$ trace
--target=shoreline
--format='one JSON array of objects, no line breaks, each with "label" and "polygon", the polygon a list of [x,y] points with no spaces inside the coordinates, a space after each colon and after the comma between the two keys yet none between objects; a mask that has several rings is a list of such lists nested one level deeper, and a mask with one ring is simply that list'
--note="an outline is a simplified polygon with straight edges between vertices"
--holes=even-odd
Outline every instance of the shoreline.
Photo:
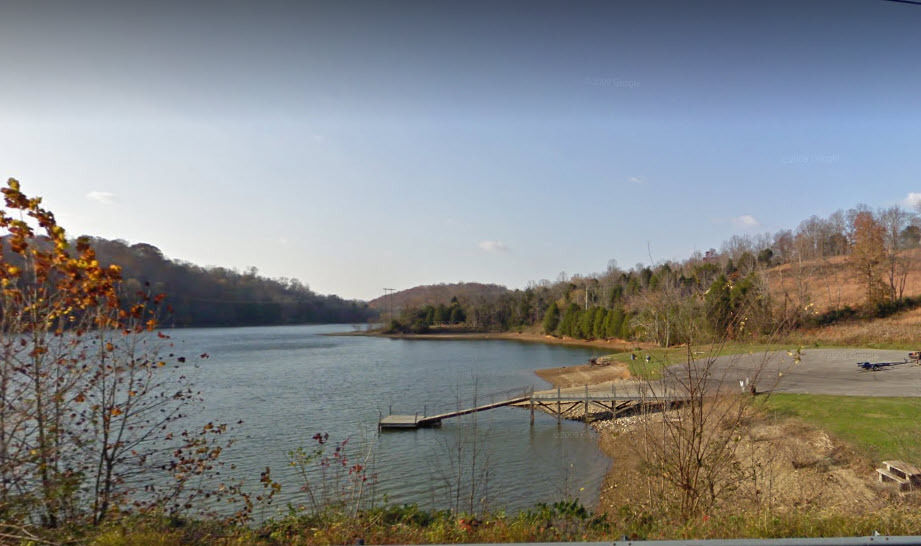
[{"label": "shoreline", "polygon": [[[630,342],[618,339],[612,340],[584,340],[531,333],[503,332],[453,332],[414,334],[390,334],[374,331],[356,331],[324,334],[331,336],[350,336],[386,338],[390,339],[452,341],[465,340],[492,340],[515,341],[525,343],[538,343],[557,346],[610,350],[608,354],[629,352],[633,350],[649,348],[652,344],[646,343]],[[564,388],[598,384],[629,379],[632,377],[627,366],[616,362],[603,366],[593,366],[588,363],[583,362],[564,366],[534,369],[533,373],[539,378],[551,384],[553,388]]]},{"label": "shoreline", "polygon": [[[855,492],[868,495],[875,492],[863,475],[862,458],[853,454],[848,443],[837,439],[821,425],[801,423],[797,418],[781,422],[782,434],[777,432],[777,423],[761,416],[745,434],[746,446],[758,459],[774,465],[774,472],[785,479],[795,475],[797,480],[806,479],[815,488],[823,487],[830,478],[844,475],[847,479],[843,485],[830,487],[828,494],[833,496],[839,506]],[[609,464],[601,476],[591,510],[597,514],[608,513],[629,498],[624,488],[632,485],[636,472],[623,457],[630,457],[624,443],[630,441],[637,425],[637,417],[624,417],[618,420],[605,419],[594,421],[589,425],[596,435],[594,446]],[[585,341],[528,333],[476,333],[464,332],[391,335],[374,332],[354,332],[346,334],[397,339],[442,340],[504,340],[607,350],[613,353],[623,353],[642,347],[622,341]],[[599,359],[601,365],[584,363],[531,370],[536,376],[557,388],[569,388],[606,383],[614,384],[631,379],[628,363],[612,359]],[[824,367],[835,365],[839,361],[848,361],[847,371],[853,372],[852,360],[885,360],[891,356],[878,349],[864,349],[848,346],[849,350],[861,355],[847,353],[827,355],[828,348],[807,348],[805,359],[820,375]],[[843,450],[853,455],[830,470],[813,469],[799,470],[790,453],[806,452],[816,460],[824,460]],[[771,463],[775,458],[774,447],[765,447],[758,444],[765,435],[771,436],[773,445],[789,456],[781,463]],[[799,502],[803,500],[791,491],[779,486],[773,493]],[[732,351],[728,353],[743,361],[761,357],[753,354],[760,351],[748,350],[748,354]],[[782,350],[778,347],[763,347],[765,354]]]},{"label": "shoreline", "polygon": [[[530,333],[502,332],[498,333],[478,332],[430,333],[426,334],[388,334],[370,331],[355,331],[341,333],[323,334],[333,336],[352,336],[415,340],[471,340],[499,340],[583,348],[604,349],[614,353],[621,353],[643,348],[649,343],[632,343],[622,340],[582,340]],[[628,367],[623,363],[612,362],[608,365],[599,366],[583,363],[557,367],[533,369],[532,373],[555,388],[565,388],[626,380],[631,377]],[[591,426],[597,435],[596,446],[600,453],[609,460],[609,467],[602,477],[598,489],[595,510],[599,512],[602,508],[605,489],[612,478],[612,471],[610,467],[614,462],[614,458],[606,445],[610,440],[602,429]]]},{"label": "shoreline", "polygon": [[627,352],[633,349],[646,348],[653,345],[649,343],[631,342],[619,339],[611,340],[586,340],[531,333],[503,332],[460,332],[409,334],[389,334],[371,331],[350,332],[322,334],[332,336],[346,336],[377,337],[393,339],[426,340],[505,340],[589,348],[609,349],[612,353],[617,352]]}]

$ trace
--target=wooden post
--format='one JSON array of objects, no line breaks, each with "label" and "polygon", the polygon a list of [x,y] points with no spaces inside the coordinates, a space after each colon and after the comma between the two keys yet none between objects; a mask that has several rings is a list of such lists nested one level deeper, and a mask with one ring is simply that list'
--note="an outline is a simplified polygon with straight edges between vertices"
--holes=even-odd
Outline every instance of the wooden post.
[{"label": "wooden post", "polygon": [[585,394],[584,409],[583,420],[586,425],[588,424],[589,416],[589,411],[588,413],[589,405],[589,389],[587,383],[585,386]]},{"label": "wooden post", "polygon": [[558,387],[557,391],[557,410],[558,426],[561,422],[561,392],[560,387]]},{"label": "wooden post", "polygon": [[534,388],[531,386],[529,398],[530,406],[530,424],[533,428],[534,422],[535,405],[534,398]]}]

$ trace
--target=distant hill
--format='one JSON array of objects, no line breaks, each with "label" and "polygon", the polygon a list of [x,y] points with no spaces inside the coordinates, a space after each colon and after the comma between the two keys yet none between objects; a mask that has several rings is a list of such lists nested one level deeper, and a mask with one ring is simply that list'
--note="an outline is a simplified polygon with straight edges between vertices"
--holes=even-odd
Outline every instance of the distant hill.
[{"label": "distant hill", "polygon": [[[440,304],[448,305],[453,297],[457,298],[459,302],[463,303],[485,299],[492,299],[510,293],[509,289],[501,285],[477,283],[464,283],[423,285],[392,293],[392,304],[395,311],[406,308],[419,308],[425,305],[431,305],[436,306]],[[369,308],[381,311],[388,309],[391,302],[391,296],[385,295],[374,299],[368,302]]]},{"label": "distant hill", "polygon": [[271,279],[259,276],[254,268],[243,272],[220,267],[205,267],[166,258],[157,247],[145,243],[129,244],[123,241],[89,238],[101,265],[117,264],[122,267],[123,286],[128,294],[140,291],[166,294],[165,302],[173,311],[162,318],[163,326],[234,326],[318,323],[363,323],[378,315],[363,302],[346,300],[334,295],[318,295],[296,279]]}]

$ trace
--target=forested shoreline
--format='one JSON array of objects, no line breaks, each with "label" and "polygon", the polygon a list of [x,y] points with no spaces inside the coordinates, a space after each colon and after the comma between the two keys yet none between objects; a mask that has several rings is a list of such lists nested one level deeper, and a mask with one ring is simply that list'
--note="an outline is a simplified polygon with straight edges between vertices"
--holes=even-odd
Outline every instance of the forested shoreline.
[{"label": "forested shoreline", "polygon": [[144,243],[129,244],[124,241],[90,237],[89,242],[103,266],[118,264],[122,269],[123,289],[129,293],[144,292],[168,294],[164,302],[169,308],[161,318],[162,325],[172,327],[241,326],[319,323],[365,323],[378,314],[364,302],[344,299],[334,295],[319,295],[296,279],[270,279],[259,275],[255,267],[243,272],[221,267],[204,267],[167,258],[157,247]]},{"label": "forested shoreline", "polygon": [[[921,263],[917,252],[921,241],[921,216],[897,206],[874,211],[863,204],[847,211],[838,211],[825,218],[813,216],[791,229],[770,234],[733,236],[719,248],[696,253],[683,261],[666,261],[649,266],[641,264],[625,271],[612,262],[604,273],[569,276],[563,274],[555,281],[535,281],[523,289],[477,293],[469,287],[463,295],[451,301],[465,320],[445,320],[444,303],[434,299],[425,305],[395,307],[388,331],[420,333],[462,328],[469,331],[492,332],[529,330],[578,339],[618,339],[652,342],[665,346],[695,341],[700,342],[724,338],[753,339],[800,328],[826,325],[845,320],[880,317],[917,305],[919,301],[906,292],[907,278]],[[859,298],[819,308],[807,285],[836,268],[859,285]],[[458,285],[436,285],[411,289],[443,298]],[[387,301],[381,298],[370,303],[388,317]],[[393,297],[401,302],[400,292]]]}]

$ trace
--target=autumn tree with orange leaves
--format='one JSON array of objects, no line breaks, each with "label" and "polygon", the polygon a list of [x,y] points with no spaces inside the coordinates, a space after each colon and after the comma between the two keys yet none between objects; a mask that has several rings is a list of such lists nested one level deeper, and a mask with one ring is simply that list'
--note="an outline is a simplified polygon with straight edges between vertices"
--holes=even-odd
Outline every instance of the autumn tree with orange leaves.
[{"label": "autumn tree with orange leaves", "polygon": [[3,238],[0,247],[0,521],[52,527],[75,522],[99,523],[113,512],[153,509],[168,513],[188,510],[206,496],[210,502],[241,492],[238,485],[215,482],[211,489],[200,485],[218,470],[226,425],[209,423],[195,431],[186,431],[175,425],[199,396],[182,374],[184,358],[171,355],[170,363],[159,356],[169,344],[169,337],[155,329],[162,295],[122,293],[119,266],[101,267],[86,239],[72,243],[39,198],[28,197],[14,178],[2,190],[6,204],[0,216]]},{"label": "autumn tree with orange leaves", "polygon": [[869,211],[861,211],[856,214],[853,220],[853,225],[851,252],[849,256],[849,261],[865,289],[865,302],[867,306],[875,305],[885,300],[887,296],[886,287],[882,279],[884,263],[886,257],[885,252],[884,240],[885,230]]}]

